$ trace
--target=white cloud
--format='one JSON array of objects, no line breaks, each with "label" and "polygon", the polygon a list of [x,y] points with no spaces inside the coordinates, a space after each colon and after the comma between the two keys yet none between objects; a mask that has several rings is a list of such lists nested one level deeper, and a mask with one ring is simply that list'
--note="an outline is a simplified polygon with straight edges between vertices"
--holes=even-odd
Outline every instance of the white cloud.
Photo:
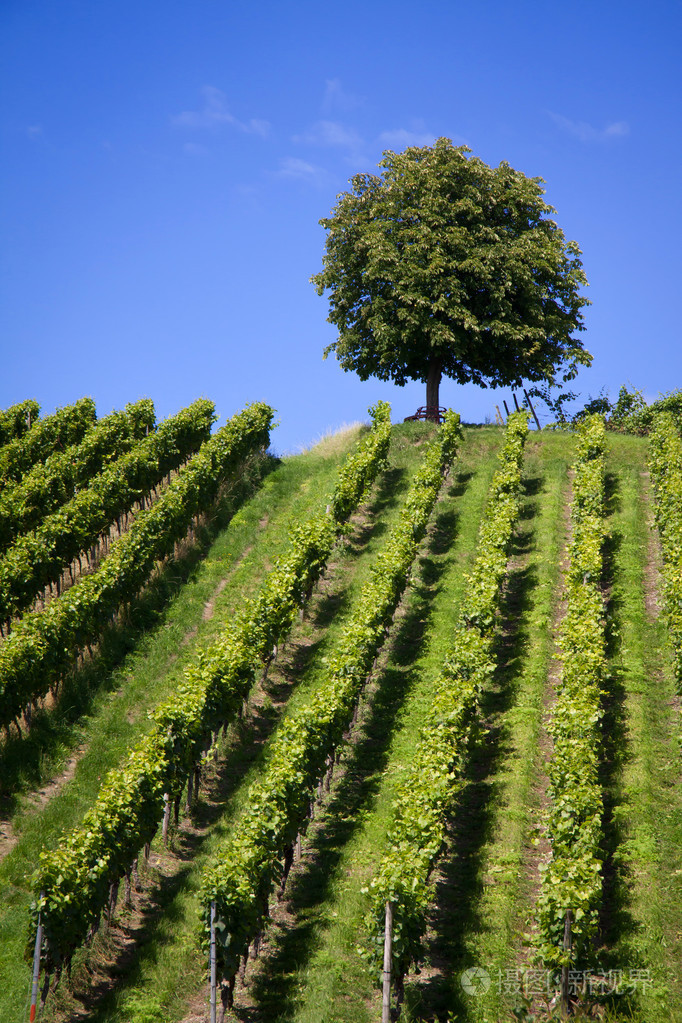
[{"label": "white cloud", "polygon": [[26,132],[29,138],[35,138],[41,136],[43,132],[43,128],[41,124],[27,125]]},{"label": "white cloud", "polygon": [[264,137],[268,134],[270,126],[268,122],[264,120],[254,119],[244,122],[235,117],[228,107],[226,95],[218,88],[211,86],[206,86],[201,90],[204,101],[203,108],[199,110],[182,112],[171,119],[173,125],[182,128],[214,130],[222,126],[227,125],[245,133],[254,134]]},{"label": "white cloud", "polygon": [[325,82],[325,91],[322,103],[322,108],[325,113],[331,113],[337,110],[346,112],[356,108],[364,103],[362,99],[344,90],[339,79],[327,79]]},{"label": "white cloud", "polygon": [[209,149],[203,145],[191,142],[185,142],[183,146],[183,151],[190,156],[202,156],[209,153]]},{"label": "white cloud", "polygon": [[331,147],[342,148],[357,151],[363,147],[363,140],[354,129],[346,127],[339,122],[328,120],[321,120],[312,125],[310,129],[301,135],[297,135],[292,138],[294,142],[320,147]]},{"label": "white cloud", "polygon": [[433,134],[424,132],[412,131],[402,128],[383,132],[378,137],[378,142],[385,148],[389,148],[395,151],[400,151],[409,146],[419,147],[432,146],[437,138]]},{"label": "white cloud", "polygon": [[252,132],[259,135],[264,138],[268,135],[271,127],[269,121],[262,119],[252,119],[248,122],[248,126],[239,125],[243,130]]},{"label": "white cloud", "polygon": [[293,157],[285,157],[280,162],[280,169],[276,172],[276,176],[311,182],[319,183],[325,172],[319,167],[301,159]]},{"label": "white cloud", "polygon": [[629,126],[627,122],[621,121],[619,122],[615,122],[607,127],[604,131],[604,134],[608,136],[623,136],[629,134]]},{"label": "white cloud", "polygon": [[560,129],[585,143],[594,142],[601,142],[611,138],[623,137],[629,134],[629,126],[627,122],[621,121],[611,123],[602,129],[598,129],[586,121],[575,121],[550,111],[549,115]]}]

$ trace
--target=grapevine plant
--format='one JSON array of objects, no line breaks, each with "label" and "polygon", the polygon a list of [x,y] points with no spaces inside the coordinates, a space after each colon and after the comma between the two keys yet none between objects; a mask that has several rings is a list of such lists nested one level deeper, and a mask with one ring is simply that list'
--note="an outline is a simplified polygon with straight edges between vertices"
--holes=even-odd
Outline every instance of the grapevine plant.
[{"label": "grapevine plant", "polygon": [[663,586],[664,606],[673,649],[678,692],[682,691],[682,461],[682,442],[673,416],[667,411],[656,416],[650,436],[650,448],[649,461],[655,496],[655,518],[660,537],[663,557]]},{"label": "grapevine plant", "polygon": [[[121,878],[128,875],[140,849],[154,838],[164,807],[164,797],[177,797],[211,738],[211,731],[225,724],[244,699],[275,644],[285,636],[344,527],[344,523],[385,463],[390,436],[390,406],[382,401],[372,410],[374,428],[345,463],[330,503],[330,514],[320,513],[292,532],[289,552],[271,571],[261,592],[186,673],[172,700],[156,709],[150,734],[135,746],[122,766],[107,776],[96,801],[80,825],[54,851],[41,853],[41,865],[34,878],[35,901],[32,908],[32,934],[26,949],[31,949],[39,912],[45,929],[43,960],[47,973],[60,972],[75,950],[95,928]],[[204,447],[194,461],[207,457],[207,449],[222,442],[240,461],[248,449],[265,444],[273,410],[256,404],[235,418]],[[167,497],[177,484],[176,480],[150,511],[139,516],[142,523],[164,505],[167,519],[191,502],[191,482],[170,506]],[[133,566],[140,554],[133,546],[127,560]]]},{"label": "grapevine plant", "polygon": [[155,428],[155,416],[153,402],[149,399],[144,399],[126,406],[124,411],[113,412],[90,429],[81,442],[49,456],[44,463],[39,463],[15,485],[6,487],[0,496],[0,551],[4,550],[21,534],[35,528],[44,517],[71,499],[77,490],[87,486],[95,475],[134,445],[139,440]]},{"label": "grapevine plant", "polygon": [[[172,551],[175,543],[184,537],[193,518],[209,508],[226,476],[235,472],[249,453],[267,445],[273,412],[267,405],[255,404],[236,416],[210,439],[179,473],[151,508],[139,514],[128,531],[111,545],[110,552],[96,571],[81,578],[59,598],[51,601],[44,609],[26,614],[0,646],[0,724],[7,726],[33,702],[47,694],[71,667],[78,652],[97,640],[102,630],[122,605],[131,601],[147,581],[156,563]],[[206,409],[197,407],[195,413],[205,425]]]},{"label": "grapevine plant", "polygon": [[381,983],[385,934],[385,903],[392,903],[392,952],[391,973],[399,990],[410,965],[420,961],[428,907],[433,900],[432,869],[444,846],[448,814],[461,784],[462,768],[475,733],[481,689],[496,668],[492,648],[503,579],[505,575],[513,529],[518,516],[523,448],[529,427],[526,412],[512,413],[479,535],[477,556],[471,574],[467,579],[463,606],[448,654],[435,684],[435,695],[407,777],[398,792],[393,809],[393,822],[388,835],[388,846],[378,872],[365,892],[371,896],[371,911],[367,919],[370,935],[369,958]]},{"label": "grapevine plant", "polygon": [[339,645],[329,657],[325,677],[309,704],[287,718],[279,730],[270,751],[264,776],[250,788],[245,808],[213,867],[206,872],[201,889],[206,948],[209,940],[211,904],[215,902],[218,938],[217,971],[223,981],[224,1005],[229,1001],[237,970],[266,918],[270,891],[282,880],[291,862],[296,835],[304,828],[317,785],[334,761],[354,715],[360,693],[383,641],[404,589],[407,578],[461,433],[457,414],[448,412],[437,440],[431,445],[414,478],[399,520],[378,557],[371,578],[355,604]]},{"label": "grapevine plant", "polygon": [[[548,835],[551,846],[550,860],[544,867],[538,906],[538,953],[547,967],[576,969],[589,952],[596,927],[602,892],[601,851],[603,805],[599,774],[603,688],[606,674],[605,637],[605,607],[601,587],[603,564],[602,548],[605,535],[603,518],[605,429],[602,416],[590,415],[578,427],[577,457],[573,490],[572,523],[573,534],[569,552],[570,562],[566,580],[567,610],[561,627],[560,640],[563,670],[549,727],[553,742],[553,752],[549,767],[549,796]],[[572,940],[565,942],[567,913]]]},{"label": "grapevine plant", "polygon": [[133,448],[89,480],[88,485],[30,532],[20,537],[0,558],[0,621],[7,621],[31,605],[38,593],[61,577],[62,572],[78,555],[94,545],[114,521],[143,499],[171,470],[175,470],[207,440],[215,418],[213,402],[202,399],[161,423],[157,430],[137,442]]},{"label": "grapevine plant", "polygon": [[176,797],[210,737],[211,730],[216,730],[235,714],[248,694],[263,666],[268,664],[277,646],[288,634],[327,562],[348,518],[385,463],[390,439],[390,406],[383,401],[369,410],[374,420],[374,428],[357,451],[348,458],[340,471],[330,503],[330,513],[320,512],[290,531],[288,550],[267,576],[258,595],[246,604],[233,624],[225,628],[215,643],[187,670],[174,698],[158,708],[154,716],[158,727],[173,739],[173,756],[169,760],[170,790]]},{"label": "grapevine plant", "polygon": [[30,399],[0,411],[0,448],[9,443],[24,436],[32,424],[38,420],[40,412],[40,406],[35,400]]},{"label": "grapevine plant", "polygon": [[36,421],[28,431],[5,444],[0,451],[0,491],[11,482],[16,482],[38,462],[43,461],[56,450],[80,442],[96,420],[96,409],[94,401],[90,398],[82,398],[72,405],[59,409],[52,415]]}]

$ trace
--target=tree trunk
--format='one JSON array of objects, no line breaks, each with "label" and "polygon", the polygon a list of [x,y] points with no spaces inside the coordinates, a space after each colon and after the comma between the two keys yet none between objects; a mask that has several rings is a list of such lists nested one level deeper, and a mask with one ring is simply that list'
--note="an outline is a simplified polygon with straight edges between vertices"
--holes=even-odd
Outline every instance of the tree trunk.
[{"label": "tree trunk", "polygon": [[426,406],[439,408],[439,387],[442,375],[441,365],[438,359],[432,359],[429,366],[426,384]]}]

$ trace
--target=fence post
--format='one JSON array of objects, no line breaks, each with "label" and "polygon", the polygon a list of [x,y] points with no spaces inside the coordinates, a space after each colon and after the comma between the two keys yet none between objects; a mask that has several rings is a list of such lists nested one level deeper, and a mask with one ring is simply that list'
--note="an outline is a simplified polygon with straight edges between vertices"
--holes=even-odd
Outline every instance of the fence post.
[{"label": "fence post", "polygon": [[[569,965],[562,966],[561,993],[561,1008],[563,1017],[568,1017],[569,1013]],[[564,951],[570,951],[572,946],[572,935],[571,931],[572,913],[569,908],[566,912],[564,932],[563,947]]]},{"label": "fence post", "polygon": [[164,793],[163,797],[164,801],[164,811],[162,829],[162,838],[164,846],[168,847],[168,833],[170,818],[171,803],[169,793]]},{"label": "fence post", "polygon": [[[41,914],[39,912],[34,954],[33,971],[30,1013],[30,1023],[35,1020],[37,1003],[41,953],[43,933],[43,927]],[[41,902],[44,898],[44,892],[41,892]]]},{"label": "fence post", "polygon": [[215,900],[212,900],[210,914],[210,1023],[216,1023],[217,999],[216,968],[216,936],[215,919],[216,911]]},{"label": "fence post", "polygon": [[533,416],[538,430],[542,430],[540,424],[529,395],[526,389],[524,387],[524,394],[528,403],[528,404]]},{"label": "fence post", "polygon": [[384,952],[383,975],[382,1018],[382,1023],[390,1023],[391,968],[392,956],[392,935],[393,909],[391,901],[387,901],[385,912],[385,929]]}]

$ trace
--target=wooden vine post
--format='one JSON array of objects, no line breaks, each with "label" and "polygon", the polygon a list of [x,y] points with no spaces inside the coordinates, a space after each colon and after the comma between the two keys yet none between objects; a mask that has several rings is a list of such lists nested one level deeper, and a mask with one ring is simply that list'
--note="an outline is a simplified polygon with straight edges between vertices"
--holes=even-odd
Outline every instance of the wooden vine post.
[{"label": "wooden vine post", "polygon": [[[43,927],[41,914],[39,912],[34,953],[33,970],[32,987],[30,1009],[30,1023],[34,1022],[36,1015],[41,954],[43,934]],[[41,901],[44,897],[44,893],[41,893]]]},{"label": "wooden vine post", "polygon": [[170,819],[171,803],[170,796],[168,793],[164,793],[163,797],[164,801],[164,811],[162,829],[162,838],[164,846],[168,847],[168,832]]},{"label": "wooden vine post", "polygon": [[531,412],[533,416],[538,430],[541,430],[541,426],[532,403],[529,395],[527,390],[524,387],[524,394],[529,406]]},{"label": "wooden vine post", "polygon": [[210,1023],[216,1023],[217,1002],[216,963],[216,929],[215,925],[216,909],[215,900],[212,900],[210,914]]},{"label": "wooden vine post", "polygon": [[382,1015],[382,1023],[390,1023],[391,968],[392,956],[392,937],[393,915],[393,906],[391,902],[386,900],[385,925],[383,976]]},{"label": "wooden vine post", "polygon": [[[565,964],[562,968],[561,989],[561,1009],[563,1017],[568,1017],[569,1013],[569,966]],[[563,947],[565,952],[570,951],[572,946],[572,912],[569,908],[566,912],[564,932]]]}]

